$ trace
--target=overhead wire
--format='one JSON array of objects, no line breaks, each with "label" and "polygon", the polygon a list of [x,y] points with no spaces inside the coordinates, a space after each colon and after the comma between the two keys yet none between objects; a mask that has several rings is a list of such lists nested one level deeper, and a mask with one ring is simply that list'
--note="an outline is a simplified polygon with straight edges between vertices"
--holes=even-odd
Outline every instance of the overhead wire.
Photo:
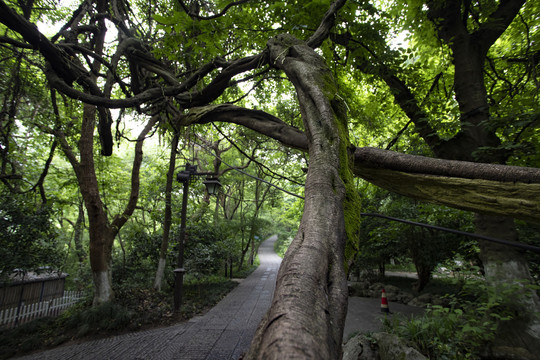
[{"label": "overhead wire", "polygon": [[277,173],[275,172],[267,166],[258,161],[246,153],[231,139],[220,129],[213,123],[212,124],[217,131],[232,145],[243,155],[255,163],[262,167],[268,171],[272,174],[280,178],[301,186],[304,186],[304,184],[296,181],[285,176]]},{"label": "overhead wire", "polygon": [[466,236],[488,241],[519,248],[535,252],[540,254],[540,247],[522,243],[490,237],[478,234],[457,230],[428,224],[401,219],[380,214],[372,213],[361,213],[361,216],[377,217],[393,221],[404,223],[411,225],[452,233],[459,235]]}]

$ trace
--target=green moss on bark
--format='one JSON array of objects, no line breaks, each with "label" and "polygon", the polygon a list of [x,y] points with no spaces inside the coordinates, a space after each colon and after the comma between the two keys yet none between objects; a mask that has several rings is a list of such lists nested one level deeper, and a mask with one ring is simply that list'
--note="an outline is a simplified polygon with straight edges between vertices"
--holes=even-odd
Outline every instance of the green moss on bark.
[{"label": "green moss on bark", "polygon": [[345,256],[345,267],[347,273],[349,264],[356,255],[358,248],[358,242],[360,233],[361,215],[361,199],[356,188],[353,171],[354,167],[354,147],[350,142],[347,120],[347,108],[344,101],[337,92],[335,81],[330,71],[326,71],[322,77],[321,75],[322,88],[330,103],[335,116],[336,125],[338,130],[339,142],[339,160],[340,164],[339,175],[345,187],[345,197],[343,203],[344,220],[346,233]]},{"label": "green moss on bark", "polygon": [[340,177],[344,184],[345,188],[345,196],[343,204],[345,227],[347,237],[345,247],[345,261],[346,271],[348,271],[348,265],[355,256],[358,250],[358,241],[360,233],[361,215],[361,199],[357,191],[354,179],[353,169],[354,165],[354,157],[353,159],[354,148],[350,143],[346,117],[346,107],[343,100],[336,94],[331,101],[332,107],[336,116],[337,125],[340,141],[339,155],[340,157]]}]

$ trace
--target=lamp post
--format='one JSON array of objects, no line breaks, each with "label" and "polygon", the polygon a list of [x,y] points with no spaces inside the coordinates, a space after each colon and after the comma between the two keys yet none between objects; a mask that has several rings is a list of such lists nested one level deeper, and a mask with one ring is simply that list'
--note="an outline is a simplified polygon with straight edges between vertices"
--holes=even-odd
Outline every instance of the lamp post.
[{"label": "lamp post", "polygon": [[205,185],[209,195],[216,195],[221,185],[214,173],[197,173],[197,165],[192,165],[188,163],[185,167],[185,170],[180,171],[177,175],[177,181],[183,184],[183,196],[181,214],[181,218],[180,235],[178,247],[178,252],[177,265],[174,271],[175,275],[174,296],[174,311],[179,311],[182,302],[183,290],[183,278],[186,271],[184,268],[184,246],[186,229],[187,205],[189,186],[190,182],[193,181],[194,176],[202,176],[206,175],[207,179],[203,182]]}]

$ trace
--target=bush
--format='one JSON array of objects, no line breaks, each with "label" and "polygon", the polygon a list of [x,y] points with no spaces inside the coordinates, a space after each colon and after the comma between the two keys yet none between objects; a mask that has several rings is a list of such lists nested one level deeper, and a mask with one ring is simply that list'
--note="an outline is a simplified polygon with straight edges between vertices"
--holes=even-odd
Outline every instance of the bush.
[{"label": "bush", "polygon": [[99,305],[91,307],[75,313],[70,317],[66,319],[65,324],[66,329],[72,329],[76,335],[76,337],[82,337],[91,334],[106,332],[116,331],[128,328],[129,325],[133,317],[133,312],[118,304],[108,302]]},{"label": "bush", "polygon": [[[191,275],[198,277],[202,277],[206,275],[215,274],[219,273],[222,269],[222,265],[229,254],[231,246],[230,242],[220,227],[204,225],[191,225],[186,230],[186,239],[184,253],[184,266]],[[174,266],[177,261],[177,250],[178,238],[173,238],[171,245],[176,249],[170,255],[170,264]]]},{"label": "bush", "polygon": [[277,254],[281,257],[283,258],[285,253],[292,242],[293,238],[292,236],[284,237],[279,237],[279,235],[277,240],[274,244],[274,249]]},{"label": "bush", "polygon": [[[446,295],[450,306],[446,307],[435,305],[428,307],[423,317],[410,319],[405,319],[398,316],[384,320],[384,327],[385,331],[396,334],[412,343],[415,348],[430,358],[437,359],[480,359],[479,354],[488,342],[493,340],[500,324],[511,319],[514,312],[512,305],[512,298],[516,293],[516,285],[510,285],[502,289],[495,289],[487,287],[483,281],[473,281],[465,285],[459,296]],[[472,299],[472,290],[482,295]]]},{"label": "bush", "polygon": [[57,234],[50,219],[51,209],[46,206],[35,206],[22,196],[0,194],[0,272],[7,275],[16,268],[31,271],[41,267],[47,266],[58,268],[63,257],[57,243]]},{"label": "bush", "polygon": [[125,252],[117,250],[113,259],[113,274],[116,287],[143,287],[151,285],[153,279],[152,276],[156,271],[161,241],[161,234],[157,233],[153,234],[147,234],[144,230],[131,227],[125,231],[123,238],[125,239],[123,249]]}]

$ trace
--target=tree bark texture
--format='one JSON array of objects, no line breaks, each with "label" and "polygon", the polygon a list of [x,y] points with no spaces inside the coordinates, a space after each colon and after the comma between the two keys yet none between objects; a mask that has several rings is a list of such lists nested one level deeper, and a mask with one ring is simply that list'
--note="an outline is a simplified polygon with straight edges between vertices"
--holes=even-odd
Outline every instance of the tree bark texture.
[{"label": "tree bark texture", "polygon": [[336,94],[334,81],[324,61],[311,48],[289,35],[281,35],[269,41],[270,61],[276,68],[283,69],[296,88],[309,145],[309,164],[305,189],[305,208],[298,232],[286,254],[279,272],[274,296],[271,307],[259,327],[247,357],[249,359],[288,359],[299,358],[322,359],[338,359],[341,355],[342,335],[347,306],[347,290],[344,266],[344,251],[346,238],[344,218],[344,201],[346,194],[346,187],[341,177],[344,167],[348,167],[347,152],[343,153],[348,145],[348,138],[340,134],[340,120],[330,102]]},{"label": "tree bark texture", "polygon": [[82,269],[84,261],[87,255],[84,250],[83,243],[84,218],[85,216],[84,214],[83,203],[81,202],[78,207],[78,216],[76,222],[74,226],[74,236],[73,234],[74,239],[75,249],[79,264],[80,269]]},{"label": "tree bark texture", "polygon": [[79,142],[80,162],[78,167],[77,176],[84,201],[87,211],[89,223],[89,253],[91,269],[93,275],[94,285],[94,304],[110,301],[114,298],[112,288],[110,266],[112,246],[114,239],[114,235],[103,206],[100,195],[94,164],[93,150],[94,132],[96,114],[96,110],[95,106],[85,104],[83,108],[83,119],[81,131],[81,138]]},{"label": "tree bark texture", "polygon": [[[533,284],[525,255],[522,250],[481,240],[479,244],[481,249],[480,255],[483,265],[487,282],[499,292],[509,287],[515,287],[511,293],[512,298],[508,299],[515,311],[513,320],[503,322],[503,326],[499,327],[496,339],[487,349],[489,358],[500,359],[515,358],[516,353],[524,354],[525,358],[534,359],[540,352],[540,315],[534,312],[540,309],[540,301],[536,291],[526,286]],[[513,220],[506,217],[477,214],[475,220],[476,230],[478,234],[514,241],[518,239]]]},{"label": "tree bark texture", "polygon": [[356,173],[362,173],[362,178],[382,188],[413,198],[465,210],[488,214],[509,216],[536,223],[540,223],[540,183],[513,183],[476,179],[431,175],[419,173],[410,173],[380,168],[371,168],[356,166]]}]

